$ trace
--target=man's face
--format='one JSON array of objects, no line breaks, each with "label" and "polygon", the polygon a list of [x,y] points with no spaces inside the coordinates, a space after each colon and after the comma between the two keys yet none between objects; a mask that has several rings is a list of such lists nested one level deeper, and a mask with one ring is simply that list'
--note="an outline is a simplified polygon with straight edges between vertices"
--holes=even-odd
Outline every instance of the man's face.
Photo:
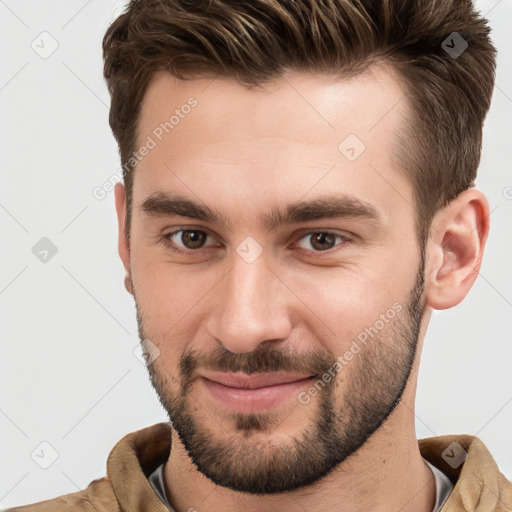
[{"label": "man's face", "polygon": [[157,75],[146,93],[141,112],[138,146],[148,147],[134,174],[130,261],[141,339],[148,339],[160,354],[149,367],[153,384],[187,452],[200,471],[220,485],[251,493],[269,493],[290,490],[316,481],[361,447],[397,405],[412,368],[422,312],[423,265],[416,237],[413,188],[392,160],[396,132],[404,124],[406,100],[396,78],[384,68],[374,68],[372,73],[337,82],[294,72],[275,82],[268,91],[248,90],[228,79],[179,81],[164,73]]}]

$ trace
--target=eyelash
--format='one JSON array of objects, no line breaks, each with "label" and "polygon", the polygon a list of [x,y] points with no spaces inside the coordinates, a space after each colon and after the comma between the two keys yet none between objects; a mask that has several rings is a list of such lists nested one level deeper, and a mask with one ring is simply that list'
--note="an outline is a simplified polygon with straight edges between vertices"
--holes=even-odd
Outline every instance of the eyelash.
[{"label": "eyelash", "polygon": [[[188,231],[204,233],[208,236],[214,237],[208,231],[192,228],[186,229],[182,228],[169,233],[161,237],[161,242],[173,252],[184,255],[189,255],[196,253],[202,249],[207,249],[210,247],[203,247],[196,249],[188,249],[178,248],[171,240],[172,237],[178,233]],[[308,236],[315,234],[324,234],[331,235],[340,239],[341,239],[341,243],[330,249],[323,251],[316,251],[299,248],[304,251],[311,252],[316,255],[320,255],[334,251],[339,246],[351,241],[347,236],[328,230],[310,230],[302,233],[298,240],[300,240]]]}]

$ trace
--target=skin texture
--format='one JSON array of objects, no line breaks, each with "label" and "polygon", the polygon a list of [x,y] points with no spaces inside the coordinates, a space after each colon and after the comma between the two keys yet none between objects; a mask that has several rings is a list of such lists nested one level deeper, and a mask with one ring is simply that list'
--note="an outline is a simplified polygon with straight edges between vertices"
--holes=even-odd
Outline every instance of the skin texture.
[{"label": "skin texture", "polygon": [[[432,309],[451,308],[465,297],[477,276],[488,231],[488,202],[479,190],[469,189],[436,214],[423,260],[416,237],[413,187],[393,159],[395,136],[410,113],[399,78],[383,64],[355,77],[339,81],[292,71],[263,90],[248,90],[228,79],[180,81],[165,73],[156,74],[145,96],[139,126],[139,144],[192,97],[198,102],[140,161],[135,171],[130,247],[124,234],[125,216],[124,186],[117,184],[115,191],[119,228],[119,252],[127,273],[125,284],[136,300],[140,335],[160,351],[148,368],[161,402],[176,421],[171,454],[165,468],[167,495],[178,512],[190,510],[374,510],[431,511],[436,491],[432,475],[419,454],[414,427],[414,403],[420,351]],[[216,401],[200,377],[207,369],[255,371],[289,369],[320,376],[338,357],[354,351],[352,342],[373,326],[376,333],[336,372],[333,380],[305,404],[299,400],[299,391],[307,394],[311,381],[278,405],[252,415],[233,412]],[[286,208],[286,204],[342,194],[372,207],[379,219],[356,216],[310,220],[268,229],[261,217]],[[178,216],[147,215],[141,205],[155,192],[179,195],[221,213],[227,224]],[[359,157],[350,162],[338,145],[352,133],[366,145]],[[176,248],[193,247],[188,254],[174,252],[162,240],[179,229],[195,230],[195,236],[184,240],[182,231],[171,238]],[[296,468],[298,487],[291,491],[290,471],[282,471],[286,461]],[[332,232],[343,237],[317,238],[309,232]],[[187,437],[193,430],[209,442],[193,442]],[[395,306],[395,314],[387,323],[381,320]],[[256,257],[249,263],[239,248]],[[331,464],[327,476],[319,470]],[[265,481],[265,470],[274,477]]]}]

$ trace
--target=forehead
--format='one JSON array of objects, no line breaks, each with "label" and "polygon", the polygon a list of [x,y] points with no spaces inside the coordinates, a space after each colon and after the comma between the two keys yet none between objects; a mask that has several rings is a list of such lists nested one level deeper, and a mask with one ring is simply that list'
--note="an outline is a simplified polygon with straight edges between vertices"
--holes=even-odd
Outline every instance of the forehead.
[{"label": "forehead", "polygon": [[[138,148],[151,139],[151,148],[137,166],[134,178],[134,202],[141,201],[155,191],[176,191],[186,195],[217,201],[222,197],[228,210],[230,200],[261,207],[263,195],[293,201],[310,192],[341,190],[370,203],[387,194],[388,209],[396,198],[389,197],[391,189],[405,186],[392,156],[397,132],[404,126],[408,110],[406,94],[399,78],[389,65],[373,65],[364,73],[344,79],[291,71],[261,88],[247,88],[232,79],[208,78],[192,80],[179,80],[161,71],[152,78],[142,103],[138,129]],[[370,193],[372,187],[381,191]],[[401,190],[400,195],[412,195]]]},{"label": "forehead", "polygon": [[[199,142],[217,142],[225,138],[226,133],[239,136],[270,137],[288,136],[307,141],[323,140],[326,134],[341,136],[348,130],[359,135],[361,139],[370,140],[370,133],[380,125],[380,133],[401,122],[402,112],[400,108],[394,109],[405,97],[405,89],[398,75],[390,65],[383,63],[369,67],[364,73],[345,78],[294,71],[289,71],[282,77],[260,86],[248,89],[234,80],[222,78],[207,78],[192,80],[179,80],[168,73],[159,72],[154,75],[146,91],[141,107],[139,122],[140,134],[150,133],[163,122],[168,121],[175,111],[179,118],[173,120],[173,139],[179,141],[184,129],[178,130],[178,125],[188,117],[186,125],[195,131]],[[192,102],[198,104],[189,110],[188,106]]]}]

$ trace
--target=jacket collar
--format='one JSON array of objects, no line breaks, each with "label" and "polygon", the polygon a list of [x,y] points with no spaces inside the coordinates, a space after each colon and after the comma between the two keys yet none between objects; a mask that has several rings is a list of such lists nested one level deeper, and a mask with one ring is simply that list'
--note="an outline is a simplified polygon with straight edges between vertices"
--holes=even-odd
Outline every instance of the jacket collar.
[{"label": "jacket collar", "polygon": [[167,460],[171,446],[171,435],[172,429],[169,423],[159,423],[131,433],[122,438],[112,449],[107,460],[107,477],[110,481],[121,510],[128,512],[168,512],[167,508],[153,489],[147,478],[154,469]]},{"label": "jacket collar", "polygon": [[[500,472],[493,458],[483,443],[476,437],[468,435],[447,435],[418,440],[421,455],[448,476],[455,485],[442,511],[463,511],[467,512],[502,511],[508,510],[512,501],[512,484]],[[159,512],[167,512],[167,508],[161,501],[150,484],[147,478],[151,472],[168,459],[171,447],[171,435],[172,429],[169,423],[159,423],[131,433],[122,438],[114,447],[110,453],[107,462],[107,475],[122,511]],[[464,453],[459,450],[464,450],[466,454],[465,461],[457,465],[453,456]]]},{"label": "jacket collar", "polygon": [[[446,474],[455,485],[442,511],[502,511],[509,510],[512,502],[512,484],[500,472],[491,454],[481,440],[474,436],[466,435],[446,435],[418,440],[421,455],[427,460]],[[464,455],[461,449],[466,452],[464,463],[458,464],[456,458],[458,453]]]}]

